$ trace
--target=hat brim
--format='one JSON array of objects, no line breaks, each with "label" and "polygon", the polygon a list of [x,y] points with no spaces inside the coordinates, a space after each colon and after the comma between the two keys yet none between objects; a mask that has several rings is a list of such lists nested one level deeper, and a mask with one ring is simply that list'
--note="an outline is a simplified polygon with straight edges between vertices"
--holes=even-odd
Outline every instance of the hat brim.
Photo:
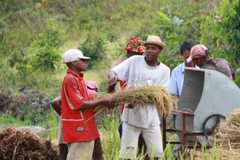
[{"label": "hat brim", "polygon": [[90,57],[86,57],[84,56],[79,59],[86,59],[87,60],[92,59]]},{"label": "hat brim", "polygon": [[187,58],[187,62],[188,64],[191,60],[192,61],[193,58],[191,56]]},{"label": "hat brim", "polygon": [[[82,56],[84,57],[79,57],[79,59],[90,60],[92,58],[88,57]],[[73,61],[63,62],[65,61],[61,62],[64,64],[69,63],[77,60],[71,60]]]},{"label": "hat brim", "polygon": [[140,42],[141,44],[145,46],[145,45],[150,44],[154,44],[160,46],[162,49],[166,47],[166,44],[164,43],[162,43],[154,41],[144,41]]},{"label": "hat brim", "polygon": [[88,87],[93,90],[98,89],[98,88],[92,85],[88,84],[87,83],[87,87]]}]

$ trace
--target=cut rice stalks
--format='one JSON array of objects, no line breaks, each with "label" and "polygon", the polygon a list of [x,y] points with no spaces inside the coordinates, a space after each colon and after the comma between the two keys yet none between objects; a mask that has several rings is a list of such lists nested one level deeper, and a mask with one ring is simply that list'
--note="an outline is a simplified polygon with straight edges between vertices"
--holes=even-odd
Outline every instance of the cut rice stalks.
[{"label": "cut rice stalks", "polygon": [[30,131],[26,129],[27,130],[19,130],[10,127],[10,128],[5,129],[0,132],[0,159],[3,160],[55,160],[59,159],[57,155],[57,150],[55,150],[52,146],[50,141],[43,139],[42,139],[33,132]]},{"label": "cut rice stalks", "polygon": [[221,123],[217,129],[217,135],[216,133],[217,139],[217,144],[222,150],[226,150],[226,152],[224,153],[231,152],[234,154],[239,153],[237,154],[240,158],[240,108],[239,108],[237,109],[231,113],[231,118],[230,118],[225,121]]},{"label": "cut rice stalks", "polygon": [[[158,85],[148,85],[150,86],[145,86],[137,88],[133,88],[133,87],[115,92],[111,94],[107,94],[105,93],[101,94],[96,98],[98,99],[102,99],[106,96],[110,96],[110,99],[114,99],[117,100],[117,104],[125,103],[130,104],[134,106],[138,105],[139,106],[145,106],[149,104],[153,104],[156,108],[158,112],[161,116],[165,115],[170,116],[172,109],[173,109],[174,101],[171,96],[169,92],[165,89],[165,87]],[[96,114],[98,114],[106,111],[108,109],[105,107],[100,106],[96,108]]]}]

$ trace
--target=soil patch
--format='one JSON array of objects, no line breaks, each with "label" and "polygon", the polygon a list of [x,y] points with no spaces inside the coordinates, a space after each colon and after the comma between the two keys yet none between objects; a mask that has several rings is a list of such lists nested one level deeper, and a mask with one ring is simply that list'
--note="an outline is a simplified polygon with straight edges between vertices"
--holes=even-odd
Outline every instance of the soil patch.
[{"label": "soil patch", "polygon": [[28,120],[30,121],[29,125],[34,125],[38,123],[43,122],[46,117],[47,113],[51,110],[51,107],[48,102],[52,99],[52,97],[48,95],[44,94],[37,90],[29,87],[24,86],[24,87],[19,88],[18,91],[8,91],[4,90],[0,91],[0,114],[10,114],[10,115],[23,121],[27,119]]}]

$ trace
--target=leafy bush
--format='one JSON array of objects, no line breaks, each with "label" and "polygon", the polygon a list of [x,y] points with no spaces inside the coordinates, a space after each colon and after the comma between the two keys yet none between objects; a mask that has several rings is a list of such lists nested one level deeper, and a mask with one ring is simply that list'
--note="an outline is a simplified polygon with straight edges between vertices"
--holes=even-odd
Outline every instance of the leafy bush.
[{"label": "leafy bush", "polygon": [[26,80],[26,78],[29,72],[31,75],[32,65],[31,66],[30,62],[27,52],[25,48],[19,46],[19,47],[15,49],[15,51],[11,56],[9,60],[9,63],[10,67],[16,67],[16,68],[21,79]]},{"label": "leafy bush", "polygon": [[92,59],[87,62],[87,66],[89,69],[92,68],[93,65],[97,63],[96,62],[102,59],[105,59],[106,55],[105,56],[106,50],[106,44],[105,39],[100,36],[93,35],[89,35],[87,39],[82,43],[79,44],[81,45],[77,48],[80,49],[83,53],[84,55],[89,57]]},{"label": "leafy bush", "polygon": [[223,33],[224,35],[226,39],[227,40],[222,43],[228,45],[225,47],[228,47],[224,50],[228,59],[229,60],[234,62],[233,66],[240,68],[240,53],[239,55],[240,46],[239,41],[240,43],[240,29],[239,31],[240,25],[240,1],[238,0],[226,0],[222,1],[222,6],[218,9],[223,13],[220,13],[220,17],[222,17],[222,21],[219,21],[219,23],[222,28]]},{"label": "leafy bush", "polygon": [[[61,64],[61,57],[58,52],[62,52],[58,48],[63,45],[66,39],[65,31],[59,30],[57,25],[53,21],[52,19],[48,19],[49,25],[47,30],[43,33],[39,33],[39,39],[32,42],[31,47],[33,47],[29,49],[23,45],[19,44],[13,46],[11,52],[8,56],[9,56],[9,66],[13,68],[7,72],[2,73],[4,77],[10,77],[12,84],[17,86],[22,85],[27,85],[46,88],[46,86],[55,86],[52,81],[55,81],[52,76],[46,76],[46,75],[50,74],[51,75],[56,68]],[[12,74],[16,74],[15,76],[11,76]],[[5,84],[10,84],[8,83],[2,83]],[[45,72],[45,76],[44,75]]]},{"label": "leafy bush", "polygon": [[48,22],[48,28],[44,33],[40,33],[39,35],[39,39],[34,41],[32,44],[34,55],[32,58],[32,64],[35,70],[44,70],[42,71],[51,70],[55,70],[60,63],[61,57],[59,54],[60,50],[59,51],[59,47],[63,45],[66,39],[65,32],[64,30],[59,30],[57,25],[54,23],[52,19],[49,19]]},{"label": "leafy bush", "polygon": [[240,66],[240,53],[239,55],[240,45],[239,43],[240,39],[240,30],[239,32],[240,24],[240,1],[236,0],[222,0],[220,6],[215,8],[215,11],[211,14],[205,17],[205,19],[201,24],[201,28],[203,31],[203,33],[201,37],[201,41],[203,44],[207,44],[208,47],[210,47],[210,51],[211,57],[215,58],[219,58],[220,57],[225,59],[230,62],[233,68],[237,73],[237,78],[234,82],[239,86],[240,86],[239,72]]}]

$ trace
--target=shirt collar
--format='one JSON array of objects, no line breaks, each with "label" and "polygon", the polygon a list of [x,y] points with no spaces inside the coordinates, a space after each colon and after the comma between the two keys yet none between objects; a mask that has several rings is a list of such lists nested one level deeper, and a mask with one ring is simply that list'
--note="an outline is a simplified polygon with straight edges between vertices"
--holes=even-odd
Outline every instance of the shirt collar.
[{"label": "shirt collar", "polygon": [[81,73],[79,74],[74,71],[70,69],[67,69],[67,74],[69,74],[69,73],[76,77],[81,78],[79,79],[83,79],[83,74]]}]

